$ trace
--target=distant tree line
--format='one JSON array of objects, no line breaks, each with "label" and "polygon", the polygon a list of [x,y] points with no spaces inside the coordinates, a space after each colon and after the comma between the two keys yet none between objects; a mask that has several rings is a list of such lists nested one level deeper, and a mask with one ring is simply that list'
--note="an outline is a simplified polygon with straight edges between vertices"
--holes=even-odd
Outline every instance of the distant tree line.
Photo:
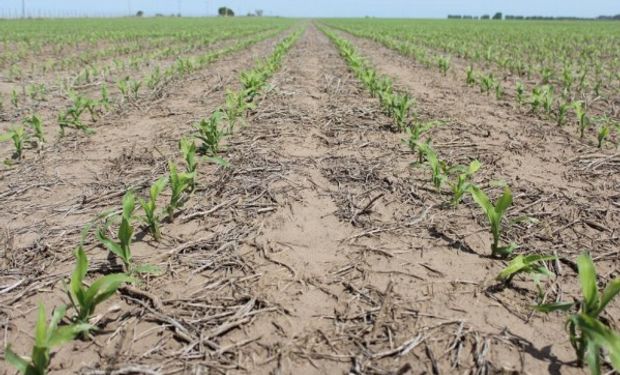
[{"label": "distant tree line", "polygon": [[600,20],[620,20],[620,14],[612,16],[607,16],[603,15],[596,18],[565,17],[562,16],[558,17],[536,16],[506,15],[504,18],[501,12],[497,12],[496,14],[491,17],[489,14],[485,14],[479,17],[470,15],[448,15],[447,18],[450,19],[478,19],[487,20],[491,19],[496,20],[503,20],[501,19],[510,20],[591,20],[595,19]]},{"label": "distant tree line", "polygon": [[220,7],[218,10],[219,17],[220,16],[226,16],[230,17],[231,16],[235,16],[235,14],[233,10],[227,7]]},{"label": "distant tree line", "polygon": [[[230,17],[235,16],[235,12],[231,9],[227,7],[220,7],[218,10],[219,17],[220,16]],[[260,9],[258,9],[254,11],[256,12],[248,12],[246,16],[251,17],[262,17],[264,13],[264,11]]]}]

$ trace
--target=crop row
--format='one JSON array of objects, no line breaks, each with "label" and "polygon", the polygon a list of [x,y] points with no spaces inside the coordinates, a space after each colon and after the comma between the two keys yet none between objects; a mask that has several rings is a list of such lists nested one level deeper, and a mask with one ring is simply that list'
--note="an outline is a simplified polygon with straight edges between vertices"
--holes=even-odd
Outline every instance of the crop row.
[{"label": "crop row", "polygon": [[[339,37],[332,29],[320,28],[336,46],[354,74],[364,85],[372,97],[378,98],[385,113],[394,120],[394,127],[408,135],[405,142],[418,157],[418,162],[413,164],[430,171],[432,184],[438,193],[443,193],[445,185],[449,186],[452,197],[449,203],[455,208],[468,196],[481,208],[488,221],[492,238],[491,253],[492,257],[509,260],[507,265],[496,278],[508,285],[517,274],[530,274],[535,281],[552,275],[545,262],[556,260],[556,256],[529,254],[512,255],[519,246],[514,243],[502,244],[503,226],[506,222],[505,217],[507,211],[514,202],[509,186],[504,186],[502,194],[493,202],[483,190],[473,182],[473,178],[482,166],[478,160],[473,160],[467,165],[450,165],[433,149],[430,137],[423,138],[436,123],[418,121],[413,110],[413,100],[408,94],[397,91],[388,77],[380,76],[364,58],[357,53],[351,43]],[[620,335],[607,326],[604,319],[600,318],[605,308],[620,291],[620,277],[608,283],[605,289],[599,292],[595,267],[589,254],[584,253],[577,258],[578,271],[583,295],[580,302],[560,302],[546,303],[542,297],[533,308],[546,313],[557,311],[567,312],[567,329],[579,363],[587,362],[593,374],[600,374],[602,349],[607,352],[612,368],[620,371]]]},{"label": "crop row", "polygon": [[[144,37],[138,40],[132,40],[125,43],[112,44],[111,46],[90,46],[76,53],[69,53],[64,46],[58,46],[43,62],[39,56],[44,52],[37,52],[26,47],[19,49],[9,49],[0,55],[0,67],[10,67],[6,73],[6,78],[15,81],[22,81],[35,78],[37,74],[44,74],[52,72],[65,71],[71,69],[79,69],[84,66],[93,65],[104,59],[109,60],[124,56],[128,56],[136,58],[144,57],[145,53],[149,51],[159,51],[161,55],[168,56],[195,51],[208,46],[216,42],[235,37],[241,37],[273,28],[273,25],[249,25],[243,26],[235,25],[235,27],[220,28],[212,31],[207,34],[194,34],[181,37],[177,36],[170,36],[155,38]],[[24,61],[30,61],[30,65],[24,64]]]},{"label": "crop row", "polygon": [[[140,78],[148,73],[150,68],[153,72],[151,78],[157,79],[158,71],[168,68],[172,65],[193,60],[199,61],[210,55],[209,50],[201,54],[201,50],[214,47],[213,43],[218,42],[222,43],[230,39],[236,39],[233,43],[241,43],[245,37],[249,36],[249,40],[256,40],[261,36],[268,37],[277,31],[281,31],[289,24],[285,23],[273,25],[265,24],[259,28],[250,24],[245,27],[236,27],[230,26],[210,35],[208,45],[204,40],[200,42],[191,42],[189,46],[183,43],[158,49],[150,53],[143,51],[137,56],[131,56],[126,59],[110,59],[103,64],[81,64],[79,68],[75,67],[73,75],[64,77],[60,76],[53,82],[38,79],[34,84],[23,84],[21,88],[15,87],[6,97],[0,92],[0,114],[6,119],[14,118],[21,112],[34,112],[39,104],[43,104],[51,97],[60,91],[60,95],[68,96],[73,91],[90,91],[96,85],[106,85],[130,76],[132,80],[136,80],[136,74]],[[33,106],[33,110],[27,111],[28,105]]]},{"label": "crop row", "polygon": [[178,40],[193,39],[195,35],[208,35],[218,29],[228,29],[232,27],[253,27],[253,25],[292,25],[294,21],[283,19],[264,18],[244,19],[237,19],[232,23],[230,19],[216,18],[175,19],[171,18],[160,19],[156,18],[140,19],[123,18],[125,19],[48,19],[26,20],[1,20],[0,25],[0,42],[5,47],[13,47],[15,43],[20,44],[18,48],[24,46],[39,53],[49,48],[62,52],[67,52],[63,48],[78,49],[90,48],[95,44],[102,41],[111,44],[133,41],[137,41],[143,38],[150,38],[173,37]]},{"label": "crop row", "polygon": [[[212,62],[222,57],[244,49],[279,33],[280,29],[276,29],[255,35],[251,38],[241,40],[230,46],[219,50],[209,52],[201,56],[185,58],[178,58],[175,63],[163,70],[157,66],[141,80],[128,78],[120,79],[116,84],[118,91],[116,98],[111,97],[107,84],[101,85],[99,98],[92,98],[70,90],[68,93],[70,105],[58,112],[56,122],[59,127],[61,137],[65,135],[67,129],[73,129],[89,134],[95,133],[92,126],[102,117],[114,107],[118,110],[130,103],[136,103],[139,99],[140,90],[146,86],[150,92],[149,97],[160,95],[165,87],[171,83],[205,67]],[[30,143],[32,147],[39,149],[45,142],[42,119],[36,114],[31,114],[24,117],[21,125],[15,125],[5,133],[0,136],[0,142],[12,140],[15,151],[11,160],[6,160],[7,165],[22,159],[24,147]],[[12,100],[16,106],[20,104]]]},{"label": "crop row", "polygon": [[371,25],[374,34],[381,34],[392,40],[409,43],[413,46],[425,47],[429,51],[435,51],[473,62],[483,62],[486,66],[495,65],[513,74],[530,77],[535,75],[549,81],[560,78],[569,73],[575,76],[580,76],[585,73],[586,77],[595,83],[620,85],[620,78],[618,70],[620,66],[620,55],[616,47],[620,36],[614,23],[584,23],[580,22],[557,24],[522,22],[492,23],[413,21],[374,20],[369,22],[354,20],[339,20],[336,25],[358,32],[368,32]]},{"label": "crop row", "polygon": [[[115,59],[108,63],[99,66],[93,65],[85,67],[69,78],[59,78],[57,82],[48,85],[44,82],[39,82],[25,86],[20,91],[13,89],[10,95],[10,105],[3,105],[3,101],[0,96],[0,112],[4,112],[4,116],[10,118],[28,109],[23,108],[29,104],[35,108],[45,102],[58,91],[70,98],[74,91],[87,91],[94,86],[99,85],[105,86],[109,83],[113,84],[122,80],[128,80],[130,75],[132,81],[137,81],[141,78],[146,78],[149,88],[153,88],[162,74],[161,69],[168,69],[175,64],[187,65],[187,61],[202,61],[212,54],[211,49],[197,56],[193,54],[185,55],[187,49],[183,46],[174,48],[169,47],[149,54],[122,60]],[[233,47],[247,42],[258,41],[271,36],[283,28],[272,28],[255,32],[243,33],[235,35],[229,32],[222,34],[220,41],[224,41],[234,37]],[[209,45],[205,45],[192,52],[196,53]],[[5,107],[11,107],[14,112],[10,113]],[[248,39],[243,39],[247,35],[251,35]],[[150,74],[145,68],[151,68]]]},{"label": "crop row", "polygon": [[[96,240],[111,253],[122,261],[123,272],[102,276],[85,287],[85,279],[88,273],[89,261],[82,246],[91,229],[91,225],[86,226],[80,243],[75,251],[76,263],[66,291],[74,311],[67,316],[67,307],[63,305],[55,309],[48,324],[45,306],[40,304],[35,329],[35,340],[30,357],[22,357],[6,347],[5,359],[23,374],[42,375],[46,374],[52,358],[50,351],[79,337],[85,341],[97,334],[97,326],[91,321],[98,305],[115,295],[119,288],[126,284],[139,285],[142,275],[163,273],[157,266],[149,264],[137,264],[133,259],[131,250],[134,232],[138,228],[147,230],[155,241],[160,241],[162,224],[173,222],[178,213],[192,196],[197,184],[199,160],[204,157],[223,166],[229,165],[219,155],[221,144],[225,136],[232,135],[234,128],[242,124],[246,113],[254,108],[256,100],[269,79],[281,66],[283,58],[299,37],[303,31],[297,30],[277,44],[269,57],[257,63],[254,68],[240,75],[241,91],[227,91],[225,105],[207,118],[194,125],[192,135],[179,140],[179,147],[183,162],[181,169],[172,159],[168,163],[168,174],[156,180],[150,188],[147,197],[141,198],[132,190],[127,191],[123,197],[120,213],[113,212],[102,215],[95,222],[101,221],[95,232]],[[165,193],[170,197],[164,208],[159,208],[160,196]],[[69,324],[61,324],[64,318]]]},{"label": "crop row", "polygon": [[[546,26],[545,31],[554,34],[555,47],[545,49],[530,47],[527,31],[509,23],[500,30],[509,30],[512,34],[511,43],[504,46],[500,43],[502,38],[474,24],[468,25],[485,44],[481,46],[469,46],[475,52],[485,47],[488,55],[484,60],[486,64],[478,64],[476,68],[473,63],[478,60],[473,52],[457,54],[464,60],[459,72],[468,86],[479,86],[481,93],[493,94],[499,101],[511,93],[518,109],[554,122],[559,126],[575,123],[580,137],[584,138],[588,130],[593,132],[599,148],[609,141],[619,144],[620,122],[614,103],[620,90],[620,55],[612,46],[620,40],[620,36],[613,32],[609,35],[601,34],[599,28],[593,28],[597,44],[588,44],[581,53],[585,57],[578,59],[567,51],[579,44],[580,36],[576,35],[577,29],[567,36],[556,35]],[[437,67],[445,76],[454,66],[453,58],[448,52],[432,50],[428,45],[441,45],[439,40],[448,41],[452,45],[459,34],[449,23],[439,23],[443,29],[431,38],[432,43],[421,42],[427,34],[415,23],[400,21],[352,21],[339,20],[328,22],[331,26],[354,35],[373,40],[414,59],[427,67]],[[497,48],[508,48],[506,53],[511,53],[510,57],[502,57],[503,64],[493,70],[487,65],[496,60],[492,56],[500,55]],[[550,59],[556,49],[566,53],[561,70],[554,68],[555,60]],[[534,66],[522,61],[520,48],[525,48],[528,57],[534,56]],[[521,68],[512,68],[513,63]]]}]

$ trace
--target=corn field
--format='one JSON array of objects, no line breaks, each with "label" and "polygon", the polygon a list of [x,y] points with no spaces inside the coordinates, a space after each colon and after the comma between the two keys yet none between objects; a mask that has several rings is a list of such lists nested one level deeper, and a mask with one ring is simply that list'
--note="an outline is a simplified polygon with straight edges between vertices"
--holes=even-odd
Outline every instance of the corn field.
[{"label": "corn field", "polygon": [[0,204],[0,374],[323,374],[512,373],[613,374],[620,371],[620,49],[620,28],[611,21],[511,21],[499,22],[365,19],[209,18],[154,18],[136,19],[0,20]]}]

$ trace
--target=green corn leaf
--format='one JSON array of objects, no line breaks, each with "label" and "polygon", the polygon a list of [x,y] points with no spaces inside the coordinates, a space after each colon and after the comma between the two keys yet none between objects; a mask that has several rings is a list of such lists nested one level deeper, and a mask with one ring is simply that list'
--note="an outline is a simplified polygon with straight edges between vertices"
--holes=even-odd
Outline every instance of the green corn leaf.
[{"label": "green corn leaf", "polygon": [[615,370],[620,370],[620,334],[612,330],[596,319],[585,314],[580,314],[570,317],[575,326],[579,327],[586,337],[593,342],[599,347],[605,348],[608,352],[613,366]]},{"label": "green corn leaf", "polygon": [[52,347],[50,343],[53,337],[55,332],[59,329],[58,326],[60,322],[65,315],[66,309],[66,305],[61,305],[53,311],[52,316],[50,320],[49,326],[47,328],[47,347]]},{"label": "green corn leaf", "polygon": [[600,304],[598,309],[596,312],[595,316],[599,315],[614,297],[620,293],[620,278],[617,278],[609,283],[603,292],[601,298]]},{"label": "green corn leaf", "polygon": [[230,167],[230,162],[221,157],[207,157],[206,160],[211,163],[218,165],[224,168],[226,168]]},{"label": "green corn leaf", "polygon": [[27,360],[16,354],[12,351],[10,345],[5,348],[4,356],[6,361],[7,362],[17,369],[17,371],[23,375],[25,375],[27,371],[29,366],[29,362]]},{"label": "green corn leaf", "polygon": [[76,259],[76,266],[71,278],[70,286],[73,296],[81,306],[84,302],[84,296],[82,284],[84,278],[87,272],[88,268],[88,260],[82,246],[79,246],[75,253]]},{"label": "green corn leaf", "polygon": [[140,274],[160,274],[161,272],[161,268],[155,265],[146,264],[142,264],[135,267],[134,267],[133,271]]},{"label": "green corn leaf", "polygon": [[86,303],[94,308],[98,304],[105,300],[115,293],[120,286],[124,283],[130,283],[134,281],[130,276],[123,274],[110,274],[112,275],[107,275],[96,280],[91,286],[86,293],[85,299]]},{"label": "green corn leaf", "polygon": [[592,313],[598,310],[599,306],[599,299],[597,285],[597,279],[595,267],[589,254],[583,252],[577,259],[578,272],[586,309],[588,313]]},{"label": "green corn leaf", "polygon": [[574,303],[570,302],[559,302],[557,303],[544,304],[536,305],[532,306],[533,309],[540,312],[547,313],[558,311],[567,311],[571,309],[574,305]]},{"label": "green corn leaf", "polygon": [[168,181],[168,177],[163,176],[159,179],[151,186],[150,191],[150,197],[152,201],[155,201],[167,185]]},{"label": "green corn leaf", "polygon": [[587,342],[586,357],[589,369],[591,375],[601,375],[600,360],[600,348],[593,340],[588,340]]},{"label": "green corn leaf", "polygon": [[123,206],[123,217],[127,219],[129,221],[135,209],[135,196],[132,191],[128,191],[123,198],[122,204]]},{"label": "green corn leaf", "polygon": [[494,255],[498,255],[501,257],[506,257],[512,254],[519,247],[516,243],[512,243],[506,246],[497,247],[495,250]]},{"label": "green corn leaf", "polygon": [[13,135],[12,133],[6,133],[4,134],[0,134],[0,142],[4,142],[12,139]]},{"label": "green corn leaf", "polygon": [[472,175],[476,173],[481,167],[481,165],[480,161],[476,160],[475,160],[471,162],[468,168],[468,174]]},{"label": "green corn leaf", "polygon": [[[133,234],[133,228],[129,222],[128,218],[123,217],[121,223],[118,234],[119,239],[121,243],[120,247],[123,252],[127,251],[131,242]],[[131,260],[130,259],[130,254],[123,253],[122,258],[127,261]]]},{"label": "green corn leaf", "polygon": [[495,222],[495,208],[491,203],[488,197],[478,186],[472,185],[469,189],[473,199],[483,210],[486,214],[490,222]]},{"label": "green corn leaf", "polygon": [[48,348],[53,349],[73,340],[76,336],[83,332],[87,332],[95,327],[89,324],[73,324],[75,325],[64,326],[57,328],[52,334],[48,343]]},{"label": "green corn leaf", "polygon": [[35,346],[40,347],[46,347],[47,336],[46,317],[46,313],[45,308],[43,304],[39,304],[37,321],[35,329]]},{"label": "green corn leaf", "polygon": [[124,259],[124,253],[122,247],[117,243],[105,236],[105,235],[101,229],[97,233],[97,238],[108,250],[122,259]]},{"label": "green corn leaf", "polygon": [[147,201],[141,198],[142,197],[137,197],[138,205],[144,209],[146,211],[152,211],[153,209],[152,204],[151,206],[152,199],[151,201]]},{"label": "green corn leaf", "polygon": [[496,211],[498,217],[501,218],[505,212],[510,206],[512,203],[512,194],[510,188],[506,186],[502,195],[498,200],[496,203],[495,211]]},{"label": "green corn leaf", "polygon": [[519,255],[510,262],[507,267],[503,269],[497,277],[498,280],[503,281],[508,281],[512,279],[516,274],[523,272],[533,272],[540,273],[537,267],[540,262],[545,261],[558,259],[554,256],[538,255]]},{"label": "green corn leaf", "polygon": [[50,347],[42,347],[34,346],[32,352],[31,364],[29,366],[27,370],[26,375],[37,375],[46,374],[50,361]]}]

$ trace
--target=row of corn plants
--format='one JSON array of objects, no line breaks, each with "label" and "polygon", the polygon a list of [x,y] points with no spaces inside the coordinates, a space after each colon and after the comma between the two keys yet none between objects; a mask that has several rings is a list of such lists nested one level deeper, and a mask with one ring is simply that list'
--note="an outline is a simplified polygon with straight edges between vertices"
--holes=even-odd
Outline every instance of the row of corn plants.
[{"label": "row of corn plants", "polygon": [[[136,263],[132,255],[131,247],[136,229],[147,231],[158,242],[161,238],[161,227],[166,222],[171,223],[192,195],[196,188],[198,165],[202,152],[211,160],[223,161],[218,155],[224,131],[221,127],[222,121],[227,121],[229,129],[239,124],[242,116],[254,107],[254,102],[269,79],[281,66],[283,58],[304,31],[298,30],[278,43],[269,57],[258,62],[254,68],[241,74],[240,81],[243,87],[235,96],[242,97],[241,101],[229,102],[228,97],[234,92],[228,91],[225,109],[219,109],[208,119],[195,126],[193,137],[184,137],[179,140],[179,147],[183,162],[181,171],[174,161],[168,161],[168,174],[155,181],[149,189],[146,197],[137,196],[132,189],[123,196],[121,210],[102,214],[97,221],[101,222],[94,234],[98,242],[122,262],[123,272],[102,276],[86,287],[84,281],[88,273],[89,262],[82,245],[91,228],[87,226],[82,235],[82,240],[75,252],[76,264],[66,289],[73,311],[67,315],[67,306],[63,305],[55,309],[48,323],[44,304],[39,306],[35,332],[35,340],[30,357],[20,356],[8,346],[5,351],[5,359],[23,375],[46,375],[51,362],[53,350],[77,338],[87,339],[98,332],[93,318],[97,306],[115,295],[119,288],[126,284],[139,284],[141,275],[162,273],[155,265]],[[160,208],[161,197],[165,192],[170,197],[164,206]],[[195,140],[202,141],[201,148],[196,147]],[[228,111],[234,112],[238,116],[228,117]],[[204,122],[212,124],[203,126]]]},{"label": "row of corn plants", "polygon": [[451,56],[467,60],[473,65],[498,72],[501,76],[512,75],[521,77],[540,85],[548,84],[557,87],[557,91],[570,95],[605,96],[617,88],[620,83],[618,49],[614,48],[620,35],[612,23],[589,23],[577,22],[565,23],[561,26],[541,23],[517,22],[495,23],[387,20],[329,20],[330,25],[364,37],[398,46],[402,49],[417,49],[432,57]]},{"label": "row of corn plants", "polygon": [[[63,78],[58,78],[56,83],[51,82],[22,85],[22,90],[14,89],[11,93],[11,106],[14,112],[7,112],[10,107],[0,104],[0,112],[4,112],[4,117],[16,117],[27,110],[29,99],[31,107],[37,107],[56,91],[65,92],[79,91],[98,85],[106,85],[110,82],[118,81],[120,91],[124,81],[137,82],[136,78],[127,78],[142,73],[145,69],[155,65],[153,72],[149,78],[143,78],[145,84],[140,83],[141,87],[153,83],[158,83],[154,79],[161,78],[160,65],[172,58],[176,58],[173,67],[180,60],[193,61],[199,63],[203,63],[211,58],[208,52],[195,58],[190,55],[208,47],[217,42],[244,38],[248,36],[255,40],[263,34],[266,39],[278,30],[282,30],[290,25],[290,21],[283,20],[273,23],[233,23],[217,29],[205,36],[205,31],[195,32],[191,34],[181,33],[173,36],[165,35],[169,42],[167,46],[163,45],[150,54],[141,49],[141,56],[131,56],[124,60],[114,59],[102,65],[98,66],[81,55],[79,61],[84,68],[78,69],[79,73]],[[176,38],[181,43],[169,43]],[[114,80],[113,75],[120,77]],[[43,64],[38,63],[32,68]],[[31,70],[29,77],[33,75]],[[11,67],[20,66],[15,64]]]},{"label": "row of corn plants", "polygon": [[[620,86],[620,76],[617,72],[617,63],[607,57],[595,59],[588,55],[587,62],[581,62],[581,67],[577,73],[570,65],[574,63],[570,59],[563,66],[561,74],[554,71],[545,64],[541,62],[540,78],[533,87],[530,96],[525,91],[525,85],[522,80],[516,79],[513,91],[518,108],[527,108],[530,113],[555,122],[561,126],[571,122],[577,126],[577,132],[582,140],[587,131],[591,132],[599,149],[609,142],[615,143],[615,147],[620,146],[620,121],[613,119],[613,106],[608,106],[602,114],[598,108],[597,115],[588,115],[594,102],[613,102],[613,94]],[[423,38],[413,38],[413,30],[418,34],[425,34],[426,30],[419,29],[413,24],[396,21],[387,23],[398,23],[389,29],[386,25],[377,25],[378,21],[370,22],[377,27],[370,28],[368,22],[348,20],[329,21],[330,26],[357,36],[375,41],[406,56],[410,56],[427,67],[437,66],[444,76],[451,67],[449,51],[445,50],[439,53],[428,48],[428,45],[435,46],[442,43],[429,43]],[[465,80],[468,86],[479,85],[481,92],[494,95],[499,100],[504,98],[508,89],[500,75],[496,75],[487,67],[487,73],[475,71],[473,62],[465,71]],[[493,56],[497,54],[498,45],[490,45],[486,51],[486,55]],[[516,40],[508,48],[514,53],[513,49],[525,43],[525,40]],[[441,41],[456,36],[444,32]],[[440,25],[435,22],[432,27],[447,28],[449,24]],[[519,70],[510,73],[522,76],[525,71]],[[588,76],[595,73],[594,77],[589,78],[595,82],[588,81]],[[466,54],[465,58],[471,58],[476,55]],[[613,39],[613,36],[606,35],[605,39]],[[545,49],[545,56],[549,55],[549,49]],[[412,29],[411,33],[404,30],[408,28]],[[475,29],[478,25],[467,26]],[[489,56],[485,61],[492,61]],[[461,47],[455,44],[450,47]]]},{"label": "row of corn plants", "polygon": [[[514,92],[515,103],[519,109],[525,109],[535,115],[539,115],[561,127],[569,123],[574,124],[580,139],[584,140],[588,130],[595,136],[597,148],[603,148],[606,142],[614,143],[616,148],[620,146],[620,122],[607,115],[591,115],[587,100],[574,100],[564,92],[556,96],[553,86],[547,84],[533,87],[531,93],[527,92],[526,84],[518,80],[515,85]],[[466,84],[470,86],[479,85],[481,93],[488,93],[495,92],[495,96],[499,101],[504,95],[504,89],[500,80],[494,77],[492,73],[485,74],[476,71],[470,65],[466,73]]]},{"label": "row of corn plants", "polygon": [[[481,167],[479,160],[472,160],[469,165],[448,165],[433,148],[429,136],[425,142],[421,138],[437,123],[421,122],[416,120],[411,107],[413,102],[406,94],[395,92],[389,78],[380,76],[355,50],[351,43],[338,37],[335,33],[324,27],[320,28],[336,46],[351,70],[365,86],[373,97],[378,97],[385,111],[394,121],[396,127],[408,135],[404,141],[419,158],[419,164],[427,167],[431,173],[431,183],[439,193],[447,183],[452,194],[450,204],[457,207],[467,194],[481,208],[488,220],[492,237],[491,256],[503,259],[509,259],[508,265],[500,272],[497,279],[508,284],[517,274],[532,274],[537,281],[540,277],[552,275],[544,262],[558,259],[557,257],[536,254],[511,256],[518,245],[513,243],[502,244],[503,225],[507,211],[513,203],[512,192],[508,186],[504,186],[502,194],[494,203],[481,188],[471,181]],[[608,353],[611,366],[620,371],[620,334],[612,330],[599,316],[614,297],[620,293],[620,278],[611,281],[602,292],[598,292],[596,272],[590,255],[585,253],[578,257],[578,271],[583,297],[581,301],[566,303],[562,302],[548,304],[542,299],[533,308],[541,312],[564,311],[568,313],[567,325],[570,341],[576,353],[579,364],[587,363],[593,374],[600,374],[602,348]],[[386,99],[395,97],[407,98],[408,107],[403,111],[402,100]]]},{"label": "row of corn plants", "polygon": [[[126,78],[117,82],[119,97],[116,101],[112,99],[106,84],[102,85],[100,91],[100,98],[96,99],[89,98],[74,91],[69,91],[70,105],[58,114],[57,121],[60,131],[60,136],[63,137],[68,129],[80,131],[87,135],[94,134],[94,130],[84,117],[85,112],[90,115],[90,123],[94,123],[109,111],[115,103],[119,105],[137,101],[140,89],[145,81],[147,86],[154,91],[159,90],[176,79],[180,79],[192,73],[225,56],[241,50],[280,33],[280,29],[276,28],[256,35],[248,39],[239,41],[228,47],[191,59],[177,59],[177,63],[162,71],[157,67],[146,77],[144,81]],[[32,132],[27,131],[27,127],[21,126],[14,126],[4,134],[0,135],[0,142],[7,141],[12,141],[15,150],[11,159],[4,162],[9,165],[22,159],[24,147],[28,144],[28,140],[36,138],[36,144],[38,149],[45,143],[45,137],[41,119],[36,114],[25,118],[23,122],[32,128]],[[234,109],[232,100],[230,106],[231,116]],[[242,105],[246,100],[240,100],[236,105]],[[227,97],[227,102],[233,99]]]}]

